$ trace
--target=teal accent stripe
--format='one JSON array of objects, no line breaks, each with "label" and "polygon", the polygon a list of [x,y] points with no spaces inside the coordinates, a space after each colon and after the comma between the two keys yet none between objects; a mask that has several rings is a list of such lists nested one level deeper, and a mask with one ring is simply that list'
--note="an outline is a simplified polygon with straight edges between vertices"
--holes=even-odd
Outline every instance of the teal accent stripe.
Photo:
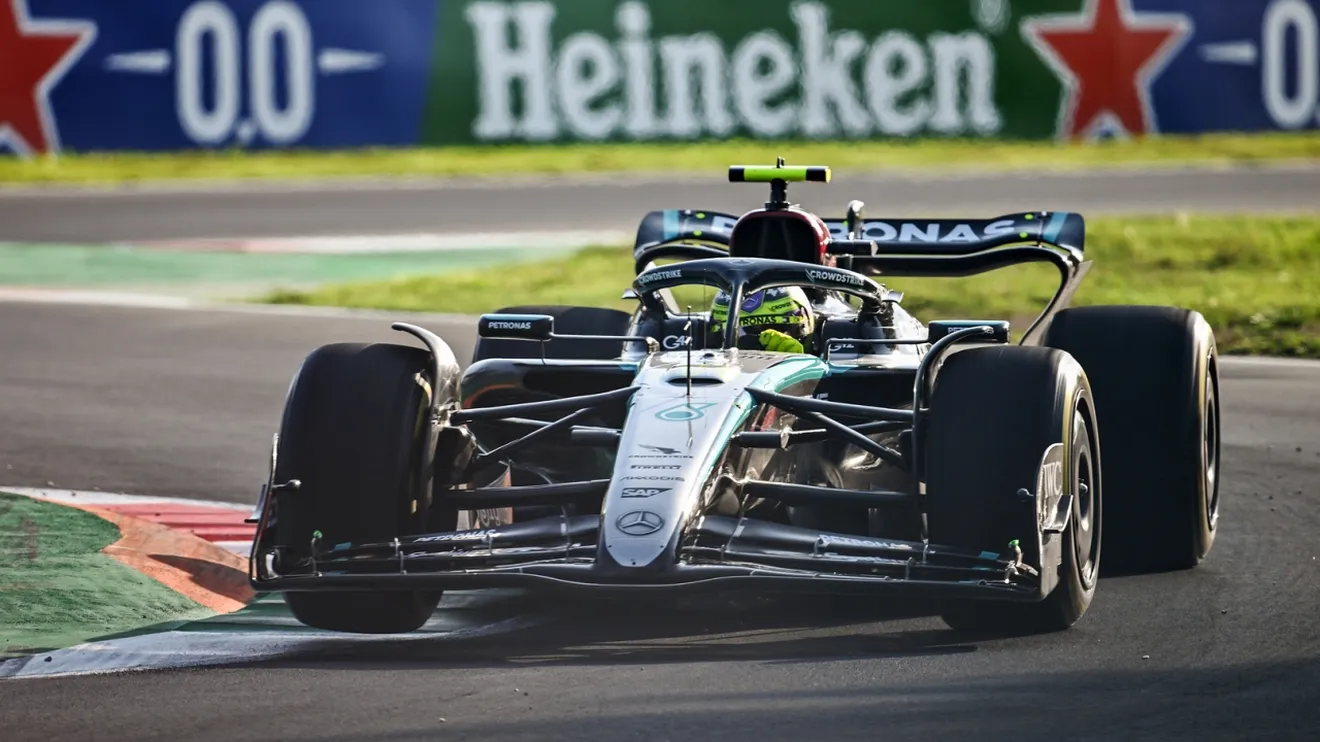
[{"label": "teal accent stripe", "polygon": [[[828,372],[827,365],[817,357],[795,357],[775,364],[760,372],[747,386],[778,392],[798,381],[810,378],[823,378]],[[714,464],[727,444],[734,430],[745,422],[757,406],[750,395],[745,391],[738,396],[734,407],[740,407],[741,411],[724,418],[716,445],[721,451],[715,451],[709,465],[700,472],[702,477],[709,477]]]},{"label": "teal accent stripe", "polygon": [[1056,242],[1070,212],[1056,212],[1051,215],[1050,221],[1043,232],[1043,239],[1048,242],[1052,243]]},{"label": "teal accent stripe", "polygon": [[663,239],[667,240],[675,237],[680,234],[679,214],[677,210],[665,210],[663,213]]}]

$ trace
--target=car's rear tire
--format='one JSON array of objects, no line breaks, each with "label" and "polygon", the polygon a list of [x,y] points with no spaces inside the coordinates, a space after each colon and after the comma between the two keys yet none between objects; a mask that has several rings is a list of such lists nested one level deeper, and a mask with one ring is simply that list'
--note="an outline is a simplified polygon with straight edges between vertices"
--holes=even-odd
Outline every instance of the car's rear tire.
[{"label": "car's rear tire", "polygon": [[941,616],[953,630],[1024,634],[1064,630],[1076,623],[1088,609],[1096,589],[1100,556],[1100,530],[1103,498],[1096,421],[1087,380],[1079,364],[1062,351],[1032,347],[975,348],[950,354],[938,374],[923,437],[925,449],[928,528],[930,543],[1004,554],[1013,539],[1021,543],[1024,562],[1040,570],[1041,560],[1036,540],[1040,525],[1036,502],[1019,498],[1019,489],[1034,491],[1044,453],[1054,443],[1064,443],[1064,493],[1075,495],[1072,513],[1063,534],[1057,587],[1040,602],[1008,602],[993,600],[948,601],[940,607]]},{"label": "car's rear tire", "polygon": [[[535,358],[544,357],[550,359],[609,359],[621,356],[623,341],[588,339],[554,339],[544,343],[496,338],[478,338],[474,348],[473,362],[494,358]],[[566,335],[596,335],[625,336],[631,320],[630,314],[619,310],[595,307],[525,305],[500,308],[494,313],[507,314],[540,314],[555,317],[554,333]]]},{"label": "car's rear tire", "polygon": [[1202,315],[1185,309],[1155,306],[1094,306],[1064,310],[1052,320],[1043,344],[1067,351],[1079,361],[1090,379],[1103,432],[1101,444],[1105,455],[1105,476],[1111,495],[1106,505],[1106,572],[1141,573],[1194,568],[1209,554],[1216,536],[1219,510],[1219,432],[1218,359],[1214,333]]},{"label": "car's rear tire", "polygon": [[[278,440],[274,481],[301,480],[299,491],[280,495],[276,503],[276,538],[288,556],[286,570],[310,556],[313,533],[320,530],[322,547],[344,542],[378,542],[424,531],[431,477],[422,467],[427,435],[429,392],[418,379],[425,381],[430,357],[425,350],[399,345],[343,343],[324,346],[311,353],[301,366],[288,395]],[[362,633],[401,633],[417,629],[429,619],[442,595],[439,591],[287,591],[283,597],[295,617],[305,625],[329,630]]]}]

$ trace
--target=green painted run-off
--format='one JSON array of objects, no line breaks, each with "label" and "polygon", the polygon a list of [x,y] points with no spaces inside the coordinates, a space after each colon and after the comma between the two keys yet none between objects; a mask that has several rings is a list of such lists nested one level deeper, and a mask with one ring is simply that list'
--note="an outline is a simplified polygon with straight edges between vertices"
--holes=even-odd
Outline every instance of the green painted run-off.
[{"label": "green painted run-off", "polygon": [[97,637],[166,621],[200,619],[214,612],[100,552],[121,537],[117,526],[95,515],[71,507],[15,495],[0,493],[0,658],[66,647]]},{"label": "green painted run-off", "polygon": [[554,249],[492,248],[412,252],[355,254],[270,254],[173,250],[110,245],[69,245],[0,243],[0,286],[74,287],[158,289],[193,285],[243,287],[306,287],[323,282],[383,279],[420,274],[434,274],[452,270],[530,259],[541,253],[556,255]]}]

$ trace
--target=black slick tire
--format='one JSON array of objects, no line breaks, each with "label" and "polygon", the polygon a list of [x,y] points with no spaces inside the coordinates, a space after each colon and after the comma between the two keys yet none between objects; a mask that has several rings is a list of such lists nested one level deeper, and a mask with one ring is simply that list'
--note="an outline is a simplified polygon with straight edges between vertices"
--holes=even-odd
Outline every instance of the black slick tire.
[{"label": "black slick tire", "polygon": [[1091,382],[1101,427],[1106,479],[1111,495],[1107,503],[1105,552],[1108,573],[1149,573],[1193,568],[1209,555],[1216,536],[1219,511],[1220,418],[1217,349],[1212,329],[1200,313],[1179,308],[1155,306],[1094,306],[1063,310],[1052,321],[1043,344],[1067,351],[1081,363]]},{"label": "black slick tire", "polygon": [[1036,539],[1041,525],[1035,502],[1017,497],[1019,489],[1034,490],[1043,455],[1052,444],[1064,443],[1063,492],[1077,494],[1065,532],[1051,538],[1062,538],[1057,587],[1041,601],[1021,602],[976,599],[944,602],[939,609],[944,622],[957,631],[1000,634],[1030,634],[1064,630],[1075,624],[1087,610],[1096,592],[1099,565],[1102,492],[1096,422],[1086,377],[1079,365],[1064,352],[1043,348],[1013,346],[969,349],[950,354],[939,371],[923,435],[926,466],[928,532],[931,543],[1006,554],[1010,540],[1020,541],[1025,564],[1041,568]]},{"label": "black slick tire", "polygon": [[[324,346],[311,353],[301,366],[287,398],[277,449],[275,481],[301,480],[300,491],[281,495],[277,503],[276,541],[291,550],[294,561],[309,556],[314,532],[321,531],[322,549],[341,542],[379,542],[422,531],[431,479],[421,473],[429,397],[417,379],[429,368],[427,351],[402,345],[341,343]],[[293,615],[305,625],[335,631],[361,633],[401,633],[416,630],[430,618],[441,596],[440,591],[285,591],[284,598]]]},{"label": "black slick tire", "polygon": [[[494,358],[536,358],[559,359],[608,359],[617,357],[622,353],[623,341],[591,339],[554,339],[544,343],[496,338],[479,338],[474,347],[473,362]],[[619,310],[595,307],[523,305],[498,309],[493,313],[506,314],[534,314],[549,315],[555,318],[554,330],[556,334],[571,335],[596,335],[625,336],[632,318],[629,314]]]}]

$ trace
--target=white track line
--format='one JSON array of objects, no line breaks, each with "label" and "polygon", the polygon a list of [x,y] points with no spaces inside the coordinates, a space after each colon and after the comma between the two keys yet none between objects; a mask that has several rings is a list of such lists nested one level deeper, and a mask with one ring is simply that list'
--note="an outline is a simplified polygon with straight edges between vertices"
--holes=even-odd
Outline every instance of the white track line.
[{"label": "white track line", "polygon": [[9,493],[56,502],[89,505],[169,504],[210,507],[246,512],[251,512],[256,506],[249,504],[181,498],[127,495],[129,494],[62,489],[0,486],[0,492]]},{"label": "white track line", "polygon": [[334,319],[382,320],[459,321],[474,322],[476,318],[466,315],[405,311],[355,309],[327,306],[228,303],[223,301],[200,298],[142,293],[26,288],[0,288],[0,303],[52,304],[82,306],[107,306],[130,308],[268,315]]},{"label": "white track line", "polygon": [[1233,355],[1231,356],[1220,356],[1220,364],[1227,366],[1265,366],[1302,368],[1320,371],[1320,360],[1311,359],[1263,356],[1245,356]]},{"label": "white track line", "polygon": [[[725,176],[722,168],[712,168],[708,171],[651,171],[579,173],[544,173],[449,176],[397,175],[315,177],[306,179],[237,178],[233,179],[186,179],[115,183],[0,184],[0,198],[48,197],[133,197],[141,195],[180,195],[241,193],[317,193],[347,191],[389,191],[480,190],[519,188],[565,188],[603,186],[624,188],[663,185],[676,187],[717,183]],[[937,166],[863,169],[836,168],[834,175],[835,182],[896,180],[959,181],[1011,176],[1088,178],[1098,176],[1143,177],[1155,175],[1214,173],[1309,172],[1320,170],[1320,160],[1305,158],[1241,163],[1225,160],[1195,160],[1164,162],[1119,162],[1072,167]]]},{"label": "white track line", "polygon": [[0,302],[97,306],[112,306],[146,308],[179,309],[189,308],[197,305],[196,300],[174,295],[95,290],[33,288],[25,287],[0,287]]},{"label": "white track line", "polygon": [[341,235],[313,235],[281,237],[193,238],[174,240],[123,241],[112,243],[117,246],[188,253],[295,254],[314,255],[355,255],[401,253],[457,252],[499,248],[525,250],[548,250],[577,248],[597,244],[627,244],[635,235],[624,230],[583,230],[499,231],[462,233],[416,233]]}]

